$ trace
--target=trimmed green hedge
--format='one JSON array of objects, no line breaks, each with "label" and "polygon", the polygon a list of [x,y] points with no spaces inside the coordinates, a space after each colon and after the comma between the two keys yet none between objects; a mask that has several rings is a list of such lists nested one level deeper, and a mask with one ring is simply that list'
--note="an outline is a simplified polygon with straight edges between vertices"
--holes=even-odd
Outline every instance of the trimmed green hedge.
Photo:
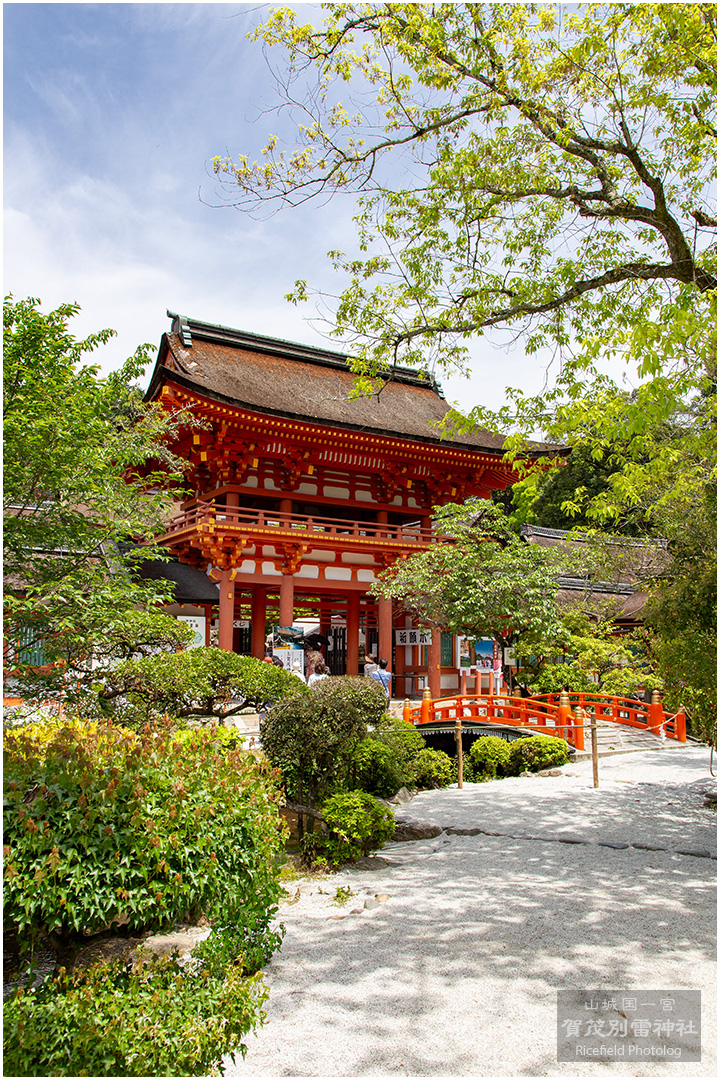
[{"label": "trimmed green hedge", "polygon": [[308,694],[280,701],[261,721],[260,727],[263,750],[272,765],[281,769],[287,793],[290,798],[306,805],[316,805],[331,793],[346,787],[354,751],[367,736],[369,725],[374,726],[380,722],[386,706],[386,698],[382,685],[371,679],[344,676],[324,679],[314,685]]},{"label": "trimmed green hedge", "polygon": [[457,778],[457,765],[454,759],[442,751],[427,748],[420,751],[414,758],[412,764],[414,775],[414,783],[418,788],[429,789],[445,787],[453,783]]},{"label": "trimmed green hedge", "polygon": [[316,832],[306,835],[301,842],[301,849],[305,860],[309,865],[317,867],[335,867],[343,863],[357,859],[383,846],[392,836],[395,830],[394,813],[363,790],[337,793],[323,804],[322,812],[329,832],[325,834]]},{"label": "trimmed green hedge", "polygon": [[510,745],[507,740],[497,736],[481,736],[474,740],[469,752],[469,756],[472,768],[473,776],[481,780],[493,779],[507,775],[510,757]]}]

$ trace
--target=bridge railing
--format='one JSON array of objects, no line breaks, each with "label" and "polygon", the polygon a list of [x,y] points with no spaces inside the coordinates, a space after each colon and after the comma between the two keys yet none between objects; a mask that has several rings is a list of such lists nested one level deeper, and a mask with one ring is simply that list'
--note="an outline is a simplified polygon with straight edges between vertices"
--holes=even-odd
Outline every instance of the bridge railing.
[{"label": "bridge railing", "polygon": [[414,706],[407,700],[403,712],[404,719],[417,726],[434,721],[453,723],[458,719],[465,720],[497,722],[530,730],[534,733],[545,734],[565,739],[578,749],[583,749],[582,725],[577,725],[569,709],[564,709],[554,703],[538,699],[522,698],[505,695],[462,695],[432,700],[426,690],[421,704]]},{"label": "bridge railing", "polygon": [[[584,714],[588,714],[590,709],[594,709],[597,720],[613,723],[635,728],[682,742],[686,742],[686,717],[683,711],[673,714],[663,710],[658,693],[654,694],[651,703],[639,702],[635,699],[617,697],[600,693],[582,693],[570,692],[568,696],[573,710],[579,707]],[[559,695],[537,695],[535,699],[558,704]]]},{"label": "bridge railing", "polygon": [[432,700],[427,689],[420,704],[414,706],[407,699],[403,711],[403,719],[418,726],[432,722],[453,722],[463,720],[498,722],[565,739],[578,750],[584,749],[584,732],[590,722],[590,709],[594,710],[597,719],[641,729],[682,742],[686,741],[685,718],[684,713],[672,714],[664,712],[658,698],[649,705],[629,699],[611,697],[599,694],[569,694],[569,705],[560,702],[559,695],[541,695],[531,698],[523,698],[506,695],[460,695]]}]

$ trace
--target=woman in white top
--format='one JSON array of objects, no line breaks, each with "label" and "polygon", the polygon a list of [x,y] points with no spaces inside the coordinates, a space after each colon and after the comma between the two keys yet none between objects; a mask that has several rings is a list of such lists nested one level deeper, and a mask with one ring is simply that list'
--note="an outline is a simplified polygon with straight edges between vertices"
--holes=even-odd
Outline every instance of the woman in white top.
[{"label": "woman in white top", "polygon": [[374,672],[378,670],[378,666],[375,661],[375,657],[371,654],[367,654],[364,666],[364,677],[371,677]]},{"label": "woman in white top", "polygon": [[319,681],[328,677],[329,673],[325,666],[324,661],[318,659],[314,666],[314,671],[308,676],[307,683],[308,686],[312,686]]}]

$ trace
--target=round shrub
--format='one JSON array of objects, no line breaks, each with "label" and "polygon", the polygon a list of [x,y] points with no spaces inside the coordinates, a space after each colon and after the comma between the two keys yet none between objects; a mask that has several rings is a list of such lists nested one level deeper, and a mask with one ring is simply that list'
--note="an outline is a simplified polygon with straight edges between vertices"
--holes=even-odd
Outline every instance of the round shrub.
[{"label": "round shrub", "polygon": [[268,996],[259,976],[244,977],[241,966],[231,965],[220,974],[196,967],[191,973],[172,958],[152,959],[126,966],[120,961],[98,964],[70,975],[61,974],[35,989],[17,991],[4,1003],[4,1074],[14,1076],[206,1076],[223,1072],[222,1055],[247,1052],[241,1039],[265,1017],[261,1007]]},{"label": "round shrub", "polygon": [[313,696],[321,701],[324,709],[332,709],[345,716],[352,714],[362,718],[367,726],[375,726],[382,720],[387,704],[387,699],[381,684],[369,678],[349,676],[338,676],[323,679],[312,688]]},{"label": "round shrub", "polygon": [[326,795],[344,786],[353,753],[359,742],[366,737],[369,724],[376,725],[383,715],[386,704],[385,694],[380,684],[370,679],[347,677],[334,677],[318,682],[307,695],[282,700],[262,718],[260,729],[263,749],[271,765],[281,769],[288,796],[304,805],[314,805]]},{"label": "round shrub", "polygon": [[322,812],[329,831],[331,841],[334,846],[334,862],[342,862],[352,860],[379,848],[393,835],[395,828],[393,812],[366,792],[353,791],[334,795],[323,804]]},{"label": "round shrub", "polygon": [[213,728],[184,732],[180,741],[170,730],[150,729],[137,733],[107,725],[76,723],[46,733],[22,728],[6,733],[4,773],[5,881],[4,926],[30,945],[43,935],[67,948],[79,938],[117,924],[139,929],[204,913],[216,924],[236,922],[251,928],[254,939],[267,933],[280,894],[274,857],[283,849],[277,777],[250,754],[218,745]]},{"label": "round shrub", "polygon": [[426,749],[425,740],[416,727],[402,719],[384,715],[373,731],[369,731],[369,738],[375,740],[388,747],[392,752],[393,756],[404,773],[404,783],[408,787],[414,780],[412,763],[418,753]]},{"label": "round shrub", "polygon": [[480,780],[494,779],[499,776],[506,775],[510,754],[510,746],[506,739],[495,736],[481,736],[474,741],[469,752],[469,756],[472,767],[473,776]]},{"label": "round shrub", "polygon": [[414,780],[415,785],[420,788],[439,788],[448,786],[457,779],[457,769],[456,764],[452,758],[443,752],[426,748],[419,752],[413,760]]},{"label": "round shrub", "polygon": [[518,775],[524,771],[536,771],[565,764],[569,760],[570,754],[568,745],[564,740],[551,736],[538,734],[519,739],[511,744],[508,763],[508,775]]},{"label": "round shrub", "polygon": [[407,785],[410,773],[397,758],[390,747],[373,738],[366,738],[361,741],[354,750],[350,764],[350,785],[354,788],[359,789],[381,798],[387,798],[393,795],[402,787]]}]

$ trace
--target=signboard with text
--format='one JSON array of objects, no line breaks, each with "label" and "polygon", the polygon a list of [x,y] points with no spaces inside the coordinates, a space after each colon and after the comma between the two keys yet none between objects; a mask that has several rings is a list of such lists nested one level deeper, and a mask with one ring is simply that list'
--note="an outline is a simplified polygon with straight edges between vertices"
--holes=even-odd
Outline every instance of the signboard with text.
[{"label": "signboard with text", "polygon": [[195,636],[193,641],[186,648],[193,648],[204,647],[206,643],[206,618],[202,616],[177,615],[177,620],[183,622],[193,631]]},{"label": "signboard with text", "polygon": [[430,645],[432,638],[432,632],[428,630],[410,629],[395,630],[395,641],[396,645]]}]

